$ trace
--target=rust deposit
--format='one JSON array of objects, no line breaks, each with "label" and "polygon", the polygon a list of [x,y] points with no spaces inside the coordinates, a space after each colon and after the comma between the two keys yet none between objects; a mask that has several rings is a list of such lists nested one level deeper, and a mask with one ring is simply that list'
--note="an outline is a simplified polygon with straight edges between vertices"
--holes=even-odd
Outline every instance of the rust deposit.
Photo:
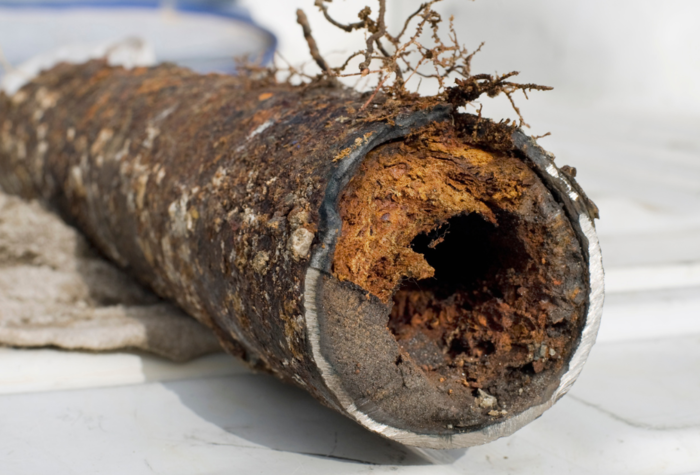
[{"label": "rust deposit", "polygon": [[[423,128],[404,140],[380,146],[369,153],[360,170],[344,192],[339,207],[344,226],[335,251],[334,272],[338,279],[351,282],[386,302],[392,302],[388,325],[405,354],[446,390],[477,397],[481,388],[509,403],[511,410],[528,397],[530,377],[547,371],[558,375],[570,354],[573,335],[581,323],[585,306],[584,270],[581,253],[573,231],[563,215],[549,216],[547,208],[547,190],[534,172],[512,154],[485,151],[470,144],[448,122]],[[485,416],[496,408],[488,407]]]}]

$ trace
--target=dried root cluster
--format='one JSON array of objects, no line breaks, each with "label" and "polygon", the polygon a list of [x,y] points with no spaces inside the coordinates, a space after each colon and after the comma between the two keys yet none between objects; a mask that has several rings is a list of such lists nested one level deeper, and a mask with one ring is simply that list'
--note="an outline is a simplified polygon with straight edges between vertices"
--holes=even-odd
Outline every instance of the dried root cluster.
[{"label": "dried root cluster", "polygon": [[[249,73],[254,73],[255,77],[274,81],[299,82],[311,85],[329,85],[338,84],[338,78],[376,79],[376,85],[358,113],[362,113],[374,102],[386,106],[393,100],[418,99],[418,93],[407,86],[412,78],[425,79],[438,81],[438,94],[432,98],[434,103],[447,103],[457,109],[475,102],[483,96],[492,97],[503,95],[507,97],[519,118],[519,123],[501,122],[505,127],[528,126],[512,96],[521,90],[527,99],[527,91],[544,91],[552,88],[535,84],[520,84],[511,80],[520,73],[513,71],[503,74],[472,74],[472,59],[480,50],[484,43],[471,52],[459,42],[454,26],[454,18],[450,17],[447,23],[447,35],[443,33],[444,19],[433,7],[442,0],[433,0],[423,3],[407,17],[400,31],[392,35],[387,26],[387,9],[386,0],[378,0],[378,11],[375,16],[371,7],[366,6],[357,13],[358,22],[342,22],[333,17],[329,10],[330,0],[315,0],[315,5],[330,24],[347,33],[358,31],[364,32],[365,41],[363,47],[344,58],[338,66],[333,66],[320,52],[309,21],[303,10],[297,10],[297,21],[301,26],[313,60],[322,71],[316,76],[310,76],[278,55],[284,65],[265,68],[249,64],[242,66]],[[379,100],[377,96],[385,96],[384,100]],[[357,64],[356,58],[361,58],[361,63]],[[384,117],[392,119],[390,113]],[[379,118],[373,114],[372,119]]]}]

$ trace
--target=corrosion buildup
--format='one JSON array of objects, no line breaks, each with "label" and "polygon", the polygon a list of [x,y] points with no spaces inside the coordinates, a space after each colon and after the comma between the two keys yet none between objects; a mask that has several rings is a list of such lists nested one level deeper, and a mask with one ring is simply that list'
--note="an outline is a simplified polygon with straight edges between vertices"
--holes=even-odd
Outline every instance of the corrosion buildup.
[{"label": "corrosion buildup", "polygon": [[[105,255],[164,298],[171,299],[213,331],[226,349],[252,366],[303,387],[317,399],[377,433],[406,444],[432,448],[465,447],[507,435],[540,415],[566,392],[579,373],[597,332],[603,299],[601,257],[593,223],[597,211],[571,176],[555,166],[551,157],[521,131],[458,112],[452,105],[410,96],[391,100],[379,94],[367,111],[368,96],[333,84],[297,86],[218,75],[201,75],[171,65],[127,70],[96,61],[76,66],[63,64],[43,73],[11,97],[0,95],[0,184],[4,191],[49,202]],[[390,114],[371,115],[389,107]]]}]

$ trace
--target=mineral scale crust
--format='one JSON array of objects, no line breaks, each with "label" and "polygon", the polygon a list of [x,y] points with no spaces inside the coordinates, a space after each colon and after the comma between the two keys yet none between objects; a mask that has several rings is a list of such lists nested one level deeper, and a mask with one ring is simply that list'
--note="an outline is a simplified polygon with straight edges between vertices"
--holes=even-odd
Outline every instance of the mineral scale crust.
[{"label": "mineral scale crust", "polygon": [[95,61],[78,66],[60,65],[44,73],[11,97],[0,96],[0,185],[7,192],[47,202],[84,233],[101,252],[165,298],[171,299],[215,332],[225,349],[255,367],[303,387],[314,397],[372,431],[408,445],[442,449],[481,444],[509,434],[538,417],[567,391],[581,370],[598,330],[603,298],[603,269],[593,221],[597,211],[576,183],[570,168],[558,169],[545,151],[520,131],[456,112],[448,105],[417,98],[401,100],[378,95],[374,104],[362,111],[368,96],[340,87],[294,86],[219,75],[201,75],[170,65],[126,71]]}]

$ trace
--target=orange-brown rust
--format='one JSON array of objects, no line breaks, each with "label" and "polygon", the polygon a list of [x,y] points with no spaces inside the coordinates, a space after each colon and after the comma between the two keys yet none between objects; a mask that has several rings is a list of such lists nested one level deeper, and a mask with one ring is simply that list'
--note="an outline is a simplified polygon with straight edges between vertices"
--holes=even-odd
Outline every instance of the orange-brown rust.
[{"label": "orange-brown rust", "polygon": [[464,213],[476,213],[496,225],[496,219],[489,205],[512,210],[518,203],[528,170],[521,162],[503,155],[498,156],[468,145],[460,140],[445,125],[434,125],[412,140],[382,145],[369,154],[355,180],[350,183],[340,203],[340,211],[344,225],[335,250],[334,273],[341,280],[348,280],[369,291],[387,302],[402,279],[424,279],[432,277],[434,272],[422,255],[412,250],[410,245],[415,236],[429,231],[453,216]]},{"label": "orange-brown rust", "polygon": [[[505,153],[483,151],[458,137],[449,123],[429,127],[403,141],[383,145],[369,153],[355,179],[347,187],[338,205],[344,223],[334,256],[334,273],[339,279],[350,281],[387,302],[394,297],[388,325],[403,351],[434,378],[444,379],[457,394],[483,388],[512,401],[518,399],[518,389],[528,385],[530,376],[548,370],[559,372],[568,353],[581,308],[576,302],[578,270],[567,271],[567,258],[576,254],[571,228],[560,219],[541,216],[546,190],[535,174],[519,158]],[[564,312],[568,316],[563,324],[559,317]]]}]

